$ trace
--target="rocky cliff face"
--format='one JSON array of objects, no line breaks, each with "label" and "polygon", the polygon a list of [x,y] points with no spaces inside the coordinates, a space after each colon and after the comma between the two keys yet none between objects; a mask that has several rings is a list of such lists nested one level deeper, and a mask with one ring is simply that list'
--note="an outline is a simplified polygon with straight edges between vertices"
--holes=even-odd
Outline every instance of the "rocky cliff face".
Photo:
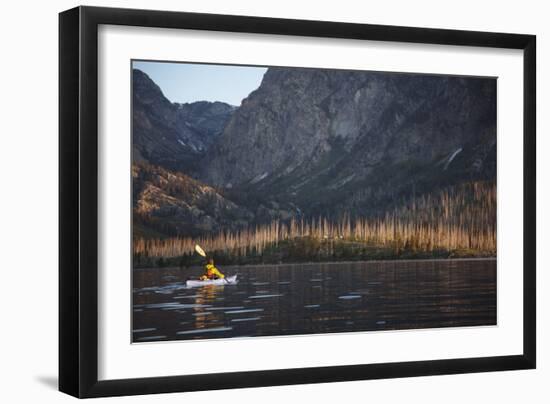
[{"label": "rocky cliff face", "polygon": [[133,69],[133,145],[134,161],[145,161],[178,171],[189,171],[193,165],[206,151],[222,132],[227,122],[234,111],[236,107],[220,102],[208,102],[204,101],[187,104],[172,103],[165,98],[160,88],[141,70]]},{"label": "rocky cliff face", "polygon": [[231,117],[224,130],[211,149],[210,164],[203,167],[200,178],[207,183],[225,188],[236,195],[254,195],[267,204],[284,205],[286,209],[313,214],[355,209],[366,213],[392,200],[417,192],[429,191],[440,186],[476,179],[494,179],[496,171],[496,80],[490,79],[295,68],[270,68],[265,75],[260,88],[251,94]]}]

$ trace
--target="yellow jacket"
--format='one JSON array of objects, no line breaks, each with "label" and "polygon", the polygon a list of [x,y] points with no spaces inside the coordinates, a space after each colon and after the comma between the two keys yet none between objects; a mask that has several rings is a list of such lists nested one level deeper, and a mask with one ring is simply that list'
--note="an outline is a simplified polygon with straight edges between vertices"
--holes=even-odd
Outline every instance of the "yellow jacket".
[{"label": "yellow jacket", "polygon": [[225,276],[212,264],[207,264],[205,267],[206,273],[206,277],[209,279],[215,279],[219,278],[223,279]]}]

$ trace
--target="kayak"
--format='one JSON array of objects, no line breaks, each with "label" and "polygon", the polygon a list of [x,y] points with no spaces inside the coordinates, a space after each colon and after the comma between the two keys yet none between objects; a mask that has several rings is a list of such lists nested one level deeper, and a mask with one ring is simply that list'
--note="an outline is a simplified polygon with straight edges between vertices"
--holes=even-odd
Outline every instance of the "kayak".
[{"label": "kayak", "polygon": [[237,275],[232,275],[234,276],[230,276],[223,279],[207,280],[187,280],[186,285],[188,287],[199,287],[209,285],[219,285],[236,284],[237,282]]}]

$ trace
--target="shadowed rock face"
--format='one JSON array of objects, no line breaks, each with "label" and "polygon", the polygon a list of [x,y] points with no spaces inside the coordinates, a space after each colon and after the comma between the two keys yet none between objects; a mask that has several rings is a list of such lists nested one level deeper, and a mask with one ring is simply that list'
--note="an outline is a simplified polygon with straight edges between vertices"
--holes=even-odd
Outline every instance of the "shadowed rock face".
[{"label": "shadowed rock face", "polygon": [[210,152],[209,164],[203,167],[199,177],[206,183],[256,195],[311,213],[321,213],[334,208],[344,210],[354,207],[371,210],[392,199],[413,192],[428,192],[437,187],[475,179],[496,179],[496,80],[490,79],[294,68],[270,68],[265,75],[260,88],[252,93],[232,116]]},{"label": "shadowed rock face", "polygon": [[133,145],[134,161],[145,161],[178,171],[186,171],[190,170],[194,162],[201,158],[223,130],[235,107],[221,102],[208,102],[204,101],[182,104],[172,103],[165,98],[160,88],[141,70],[133,69]]}]

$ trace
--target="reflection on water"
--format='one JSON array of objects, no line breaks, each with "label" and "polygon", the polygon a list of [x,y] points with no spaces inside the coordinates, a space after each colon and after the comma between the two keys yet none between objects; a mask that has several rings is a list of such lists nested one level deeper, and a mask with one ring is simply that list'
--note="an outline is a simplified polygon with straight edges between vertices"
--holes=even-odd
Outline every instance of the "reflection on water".
[{"label": "reflection on water", "polygon": [[233,267],[222,268],[227,275],[238,274],[239,283],[235,285],[210,286],[188,289],[185,285],[186,279],[198,277],[202,269],[140,269],[133,272],[133,327],[132,334],[134,342],[300,334],[489,325],[496,325],[496,260],[453,260],[370,262]]}]

